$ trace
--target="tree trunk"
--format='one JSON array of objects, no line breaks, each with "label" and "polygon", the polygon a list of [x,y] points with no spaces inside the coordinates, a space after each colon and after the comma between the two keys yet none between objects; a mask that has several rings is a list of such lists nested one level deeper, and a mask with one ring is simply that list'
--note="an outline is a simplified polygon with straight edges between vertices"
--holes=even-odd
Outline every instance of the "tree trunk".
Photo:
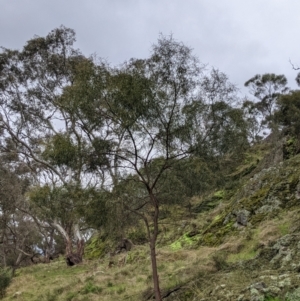
[{"label": "tree trunk", "polygon": [[49,237],[45,236],[46,243],[46,247],[44,252],[45,258],[45,262],[48,263],[50,262],[50,258],[54,259],[52,258],[54,249],[53,247],[54,241],[54,233],[55,229],[53,227],[50,232]]},{"label": "tree trunk", "polygon": [[154,290],[155,299],[156,301],[160,301],[162,300],[161,295],[159,284],[159,279],[157,267],[156,248],[156,241],[153,240],[155,239],[151,239],[150,244],[151,261],[152,267],[152,271]]},{"label": "tree trunk", "polygon": [[154,290],[155,300],[158,301],[162,301],[162,299],[159,284],[159,279],[157,267],[156,247],[156,243],[158,234],[158,224],[159,210],[159,206],[158,201],[153,193],[151,191],[150,196],[151,200],[154,207],[153,225],[154,227],[153,231],[153,235],[149,238],[151,259],[152,271]]},{"label": "tree trunk", "polygon": [[72,266],[81,263],[82,261],[83,256],[84,252],[84,241],[81,235],[79,230],[79,226],[76,224],[73,229],[75,238],[76,238],[76,252],[73,252],[73,244],[72,239],[65,229],[60,225],[56,222],[52,224],[55,226],[55,227],[61,234],[64,238],[66,247],[66,262],[68,266]]}]

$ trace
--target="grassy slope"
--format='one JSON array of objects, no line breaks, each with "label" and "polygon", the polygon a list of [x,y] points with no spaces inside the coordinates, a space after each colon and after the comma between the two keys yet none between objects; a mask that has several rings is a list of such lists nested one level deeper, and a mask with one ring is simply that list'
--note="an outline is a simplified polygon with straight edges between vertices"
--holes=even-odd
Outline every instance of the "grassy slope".
[{"label": "grassy slope", "polygon": [[[278,177],[278,172],[269,175],[265,173],[255,179],[260,179],[260,186],[254,189],[251,181],[249,197],[242,196],[236,197],[243,191],[247,195],[247,182],[235,193],[226,191],[214,193],[205,200],[197,198],[193,199],[194,208],[199,208],[199,204],[209,201],[218,205],[208,211],[195,213],[191,216],[183,211],[184,220],[171,224],[172,216],[164,220],[164,228],[159,239],[158,257],[160,281],[164,296],[170,293],[173,289],[180,288],[169,296],[166,300],[219,300],[218,289],[223,300],[236,300],[241,292],[260,276],[258,271],[253,268],[244,268],[259,257],[260,250],[286,234],[297,231],[298,227],[299,205],[295,202],[294,191],[299,181],[300,161],[300,156],[297,156],[282,166]],[[98,260],[86,261],[82,264],[74,267],[67,267],[63,259],[57,261],[50,264],[41,264],[19,269],[8,290],[5,300],[28,300],[33,301],[70,300],[147,300],[151,295],[151,287],[152,283],[148,247],[144,246],[135,246],[131,252],[114,257],[114,265],[109,267],[110,258],[106,257]],[[281,197],[285,196],[291,205],[285,205],[271,214],[267,214],[257,220],[257,214],[251,217],[252,225],[236,230],[231,222],[224,226],[224,217],[236,207],[248,206],[252,200],[256,206],[269,196],[273,196],[277,190]],[[191,238],[187,234],[196,229],[196,235]],[[267,191],[264,187],[265,182],[269,185]],[[275,277],[276,271],[272,271],[272,277]],[[262,189],[268,193],[259,193]],[[270,300],[284,300],[275,298]]]},{"label": "grassy slope", "polygon": [[[137,246],[129,253],[114,257],[115,265],[109,269],[109,257],[98,260],[86,261],[80,265],[72,267],[67,267],[63,259],[49,264],[40,264],[18,270],[17,275],[7,291],[7,296],[4,300],[33,300],[37,301],[72,300],[145,300],[151,295],[151,287],[152,283],[150,267],[150,259],[147,246]],[[177,243],[159,248],[158,257],[160,279],[164,293],[179,286],[183,286],[175,295],[171,295],[169,300],[192,300],[196,297],[201,298],[207,296],[217,283],[225,285],[233,290],[239,291],[243,289],[248,282],[249,286],[253,277],[251,273],[240,270],[234,270],[228,274],[227,264],[235,263],[254,258],[258,251],[257,246],[268,240],[273,240],[287,233],[294,213],[289,211],[289,215],[284,214],[274,219],[263,222],[253,230],[238,232],[235,236],[229,237],[221,245],[213,247],[202,246],[198,247],[178,247]]]}]

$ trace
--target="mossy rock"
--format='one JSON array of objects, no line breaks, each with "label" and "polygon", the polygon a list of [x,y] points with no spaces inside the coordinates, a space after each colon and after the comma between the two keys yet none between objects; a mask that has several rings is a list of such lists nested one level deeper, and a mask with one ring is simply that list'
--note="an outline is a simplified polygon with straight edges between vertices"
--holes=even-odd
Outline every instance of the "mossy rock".
[{"label": "mossy rock", "polygon": [[199,245],[214,246],[219,244],[220,242],[219,238],[213,233],[208,233],[204,234],[204,235],[200,237],[199,241]]},{"label": "mossy rock", "polygon": [[174,251],[180,250],[180,249],[184,248],[188,248],[194,246],[196,243],[196,239],[193,235],[193,237],[191,237],[187,234],[185,234],[182,236],[177,240],[170,245],[171,249]]},{"label": "mossy rock", "polygon": [[221,245],[219,244],[223,243],[226,237],[229,233],[233,234],[235,232],[235,228],[233,227],[234,223],[232,220],[218,229],[215,227],[205,231],[205,233],[201,235],[198,241],[199,245],[214,246]]}]

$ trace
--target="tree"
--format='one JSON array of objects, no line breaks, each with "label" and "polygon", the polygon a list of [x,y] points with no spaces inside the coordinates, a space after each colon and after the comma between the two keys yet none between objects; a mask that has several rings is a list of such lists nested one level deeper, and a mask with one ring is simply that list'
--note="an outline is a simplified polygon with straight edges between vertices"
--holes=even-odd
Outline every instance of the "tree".
[{"label": "tree", "polygon": [[[204,68],[192,54],[191,49],[169,37],[162,36],[153,47],[151,55],[148,59],[132,59],[119,68],[110,69],[105,78],[106,88],[93,95],[97,105],[94,109],[84,115],[85,120],[104,120],[100,138],[100,131],[89,128],[90,136],[99,139],[109,141],[109,147],[105,150],[109,160],[108,168],[112,185],[112,191],[115,196],[115,201],[128,211],[134,213],[144,221],[146,227],[150,249],[155,298],[161,300],[156,258],[156,242],[159,229],[159,212],[163,204],[168,204],[170,200],[164,192],[165,183],[170,177],[170,172],[182,160],[186,159],[198,148],[206,149],[206,155],[211,151],[217,155],[222,155],[229,151],[230,138],[235,131],[235,141],[246,141],[244,132],[240,126],[242,116],[241,111],[232,107],[235,101],[235,87],[230,84],[226,76],[216,70],[212,71],[210,75],[202,76]],[[94,66],[91,83],[96,82],[100,71]],[[217,134],[220,130],[226,133],[224,140]],[[72,86],[68,92],[74,95]],[[80,86],[85,87],[84,80]]]},{"label": "tree", "polygon": [[183,112],[183,108],[195,97],[200,75],[203,68],[192,54],[191,49],[176,41],[171,37],[162,36],[153,47],[150,58],[143,60],[132,60],[124,65],[120,70],[113,70],[108,92],[105,112],[114,124],[114,128],[124,132],[123,142],[110,153],[124,163],[119,165],[120,171],[135,175],[130,181],[136,181],[140,188],[141,195],[133,202],[130,196],[126,205],[126,209],[138,215],[145,223],[150,249],[155,299],[161,301],[156,255],[156,243],[159,230],[159,215],[161,204],[165,201],[159,198],[157,191],[158,184],[165,172],[172,167],[176,161],[189,155],[189,145],[182,140],[184,134],[188,131],[186,117]]},{"label": "tree", "polygon": [[10,267],[14,270],[19,267],[22,262],[27,259],[34,256],[36,247],[41,237],[35,224],[28,214],[26,212],[28,208],[28,204],[25,197],[29,184],[28,178],[21,171],[20,166],[14,166],[15,170],[11,167],[9,170],[8,158],[2,155],[1,157],[0,178],[0,255],[2,268]]},{"label": "tree", "polygon": [[[300,149],[300,90],[292,91],[287,95],[283,95],[279,98],[277,103],[278,107],[277,111],[275,113],[275,120],[281,129],[284,135],[288,137],[290,141],[287,141],[292,145],[285,145],[289,148],[295,148],[293,149],[285,150],[293,154],[299,153]],[[285,155],[290,155],[289,153]]]},{"label": "tree", "polygon": [[184,137],[191,146],[191,152],[196,161],[202,161],[201,167],[209,174],[211,173],[221,175],[218,179],[215,174],[210,181],[216,185],[223,185],[227,175],[238,163],[242,159],[244,150],[249,146],[248,138],[249,128],[244,116],[243,108],[240,108],[237,93],[237,88],[230,82],[225,74],[216,69],[212,69],[209,73],[204,76],[201,82],[197,97],[188,105],[184,109],[185,113],[188,118],[190,133]]},{"label": "tree", "polygon": [[[101,177],[94,177],[97,172],[102,175],[101,169],[106,158],[94,152],[105,148],[107,144],[102,145],[100,140],[93,139],[93,144],[90,136],[86,135],[88,127],[95,128],[101,126],[101,119],[92,121],[90,117],[88,126],[82,116],[91,109],[88,101],[86,106],[78,101],[81,86],[77,84],[86,75],[93,65],[92,59],[86,58],[77,50],[73,46],[75,39],[74,31],[63,26],[52,31],[45,37],[36,37],[28,41],[22,51],[3,49],[0,55],[0,89],[1,93],[0,106],[0,127],[3,133],[1,144],[5,148],[9,137],[15,147],[15,151],[30,169],[35,178],[35,188],[32,193],[33,204],[39,207],[39,217],[47,217],[46,221],[35,219],[38,222],[55,228],[64,238],[66,246],[66,255],[69,261],[76,258],[75,263],[81,261],[84,247],[84,240],[80,229],[81,217],[75,214],[66,215],[70,220],[66,221],[59,216],[61,207],[57,210],[63,197],[67,204],[65,210],[76,212],[77,208],[82,205],[82,195],[93,190]],[[71,85],[79,92],[77,98],[69,96],[68,89]],[[85,90],[87,94],[85,99],[91,100],[93,96],[93,90],[87,86]],[[47,208],[40,203],[47,200]],[[73,240],[77,249],[73,254]],[[33,196],[40,195],[44,196],[38,200]],[[101,82],[96,82],[99,90]],[[89,83],[87,78],[84,83]],[[53,209],[50,215],[49,209]]]},{"label": "tree", "polygon": [[[84,208],[97,205],[97,212],[101,217],[107,213],[106,200],[113,196],[115,202],[144,221],[147,232],[150,250],[155,299],[161,300],[156,254],[156,243],[159,231],[159,216],[162,205],[175,200],[167,194],[167,184],[172,178],[179,184],[184,183],[172,173],[181,163],[197,162],[211,158],[219,160],[229,154],[237,154],[247,141],[242,112],[235,105],[236,97],[235,88],[224,74],[214,69],[204,77],[204,67],[192,53],[191,49],[170,37],[161,36],[147,59],[132,59],[116,69],[94,58],[86,58],[72,46],[76,38],[73,30],[62,27],[51,31],[45,38],[37,37],[27,42],[22,51],[3,50],[0,56],[0,113],[1,147],[9,149],[8,143],[12,143],[20,159],[24,161],[34,177],[32,188],[28,195],[32,206],[32,215],[38,224],[54,229],[61,234],[65,241],[67,260],[72,264],[82,261],[84,243],[81,226],[89,224],[100,227],[106,218],[100,218],[97,222],[94,214]],[[196,153],[197,158],[190,155]]]},{"label": "tree", "polygon": [[271,73],[267,73],[262,75],[256,75],[244,83],[246,87],[249,87],[250,91],[259,101],[255,103],[247,101],[244,106],[250,110],[248,111],[253,113],[257,116],[256,118],[260,119],[260,125],[259,127],[261,131],[269,121],[271,123],[271,118],[273,114],[276,107],[276,102],[279,96],[288,92],[290,90],[287,86],[287,78],[283,75],[278,75]]}]

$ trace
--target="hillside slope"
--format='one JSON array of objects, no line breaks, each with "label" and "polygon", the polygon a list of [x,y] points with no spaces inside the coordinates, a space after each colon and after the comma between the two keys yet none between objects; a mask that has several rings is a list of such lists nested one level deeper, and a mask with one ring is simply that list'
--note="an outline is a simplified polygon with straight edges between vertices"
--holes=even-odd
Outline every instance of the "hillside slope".
[{"label": "hillside slope", "polygon": [[[277,300],[293,301],[300,299],[300,154],[285,161],[266,168],[251,169],[237,187],[216,192],[204,198],[193,197],[191,212],[186,212],[182,208],[170,210],[171,215],[163,220],[158,249],[159,274],[164,300],[199,300],[204,301],[230,300],[249,301]],[[7,291],[5,300],[70,300],[151,300],[153,296],[149,253],[147,245],[136,245],[131,252],[120,254],[111,258],[107,256],[94,260],[86,260],[78,266],[66,267],[63,258],[50,264],[41,264],[19,269]]]}]

